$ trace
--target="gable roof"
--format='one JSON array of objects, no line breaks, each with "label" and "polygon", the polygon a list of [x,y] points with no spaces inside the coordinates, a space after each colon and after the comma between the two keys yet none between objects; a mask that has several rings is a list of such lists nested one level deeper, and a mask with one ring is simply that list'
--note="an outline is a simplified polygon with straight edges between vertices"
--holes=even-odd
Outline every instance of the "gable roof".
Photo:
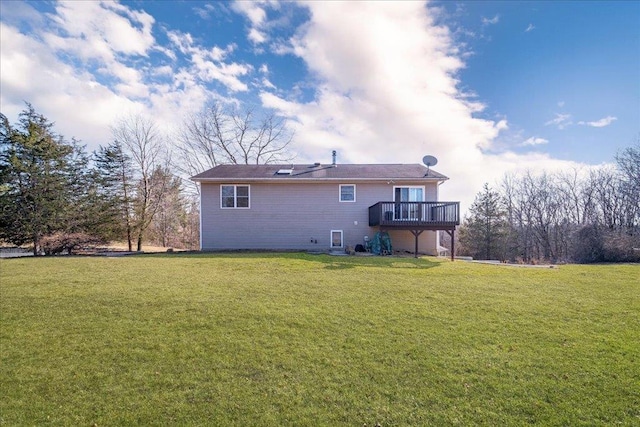
[{"label": "gable roof", "polygon": [[330,164],[326,165],[316,164],[263,164],[261,165],[220,165],[192,177],[190,179],[196,182],[217,181],[262,181],[266,180],[275,182],[342,180],[385,180],[408,181],[422,180],[437,181],[444,181],[449,178],[420,164]]}]

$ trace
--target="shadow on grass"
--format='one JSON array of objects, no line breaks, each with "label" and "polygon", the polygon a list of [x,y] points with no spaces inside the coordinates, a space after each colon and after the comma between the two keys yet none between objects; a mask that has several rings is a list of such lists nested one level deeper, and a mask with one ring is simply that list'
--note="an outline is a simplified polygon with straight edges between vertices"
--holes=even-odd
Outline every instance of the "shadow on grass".
[{"label": "shadow on grass", "polygon": [[387,256],[340,256],[325,254],[316,254],[304,252],[230,251],[223,251],[219,252],[191,252],[152,254],[147,254],[144,256],[155,257],[162,257],[167,258],[171,257],[190,258],[210,258],[265,259],[285,259],[305,261],[325,264],[324,269],[333,270],[349,269],[357,267],[410,268],[416,268],[423,269],[436,267],[447,261],[437,260],[432,257],[415,258],[412,256],[401,256],[397,255]]}]

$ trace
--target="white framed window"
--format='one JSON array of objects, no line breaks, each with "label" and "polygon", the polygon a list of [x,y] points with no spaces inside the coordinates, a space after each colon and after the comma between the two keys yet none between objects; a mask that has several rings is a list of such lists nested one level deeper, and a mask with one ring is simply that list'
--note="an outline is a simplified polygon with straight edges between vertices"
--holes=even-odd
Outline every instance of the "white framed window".
[{"label": "white framed window", "polygon": [[220,185],[221,207],[223,209],[250,209],[250,185]]},{"label": "white framed window", "polygon": [[356,202],[356,184],[339,184],[339,202]]},{"label": "white framed window", "polygon": [[330,240],[331,244],[331,248],[342,248],[343,246],[343,231],[341,230],[331,230]]}]

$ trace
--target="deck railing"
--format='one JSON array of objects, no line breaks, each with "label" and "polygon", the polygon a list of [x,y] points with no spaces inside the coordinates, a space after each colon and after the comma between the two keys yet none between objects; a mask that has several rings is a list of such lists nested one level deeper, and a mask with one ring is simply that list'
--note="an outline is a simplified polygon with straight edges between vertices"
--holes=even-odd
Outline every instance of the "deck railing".
[{"label": "deck railing", "polygon": [[459,202],[452,202],[439,201],[435,202],[379,202],[369,207],[369,226],[400,227],[405,227],[435,228],[439,227],[448,228],[454,227],[460,224],[460,209]]}]

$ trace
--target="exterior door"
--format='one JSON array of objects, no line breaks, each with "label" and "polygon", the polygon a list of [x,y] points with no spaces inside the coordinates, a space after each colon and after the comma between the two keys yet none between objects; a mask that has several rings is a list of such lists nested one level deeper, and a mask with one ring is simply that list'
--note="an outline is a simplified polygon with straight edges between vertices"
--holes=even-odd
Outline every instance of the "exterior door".
[{"label": "exterior door", "polygon": [[[424,187],[394,187],[394,202],[424,202]],[[414,204],[410,203],[396,203],[395,212],[395,220],[417,220],[421,218],[420,211],[421,207],[419,203]]]}]

